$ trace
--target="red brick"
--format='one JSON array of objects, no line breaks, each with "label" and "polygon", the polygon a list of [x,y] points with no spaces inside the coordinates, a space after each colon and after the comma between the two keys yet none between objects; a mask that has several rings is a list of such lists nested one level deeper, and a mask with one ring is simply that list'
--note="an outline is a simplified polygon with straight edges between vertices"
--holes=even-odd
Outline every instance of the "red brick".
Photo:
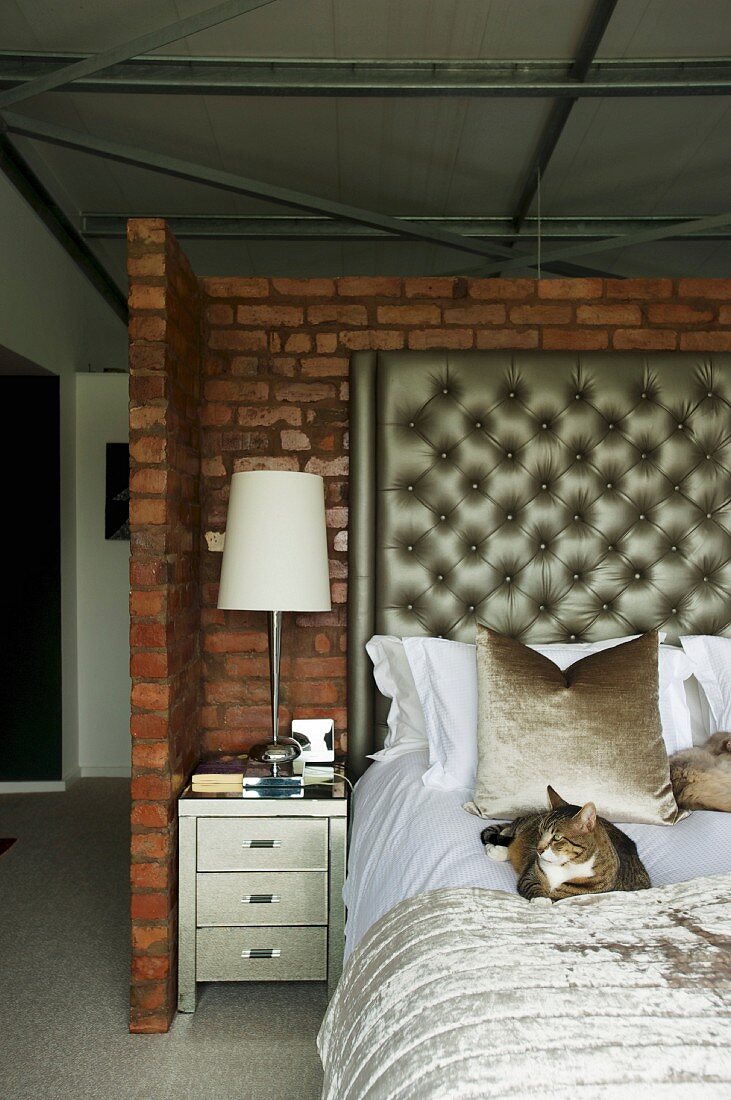
[{"label": "red brick", "polygon": [[130,442],[130,456],[135,462],[156,464],[164,461],[167,453],[167,444],[164,436],[139,436],[138,438]]},{"label": "red brick", "polygon": [[166,398],[167,378],[163,375],[141,375],[133,372],[130,377],[130,399],[133,404],[143,405],[158,400]]},{"label": "red brick", "polygon": [[347,357],[326,356],[308,356],[301,359],[301,373],[303,377],[323,378],[328,377],[347,377],[349,370],[349,361]]},{"label": "red brick", "polygon": [[129,1031],[134,1034],[156,1034],[168,1032],[174,1011],[171,1003],[166,1011],[141,1015],[133,1008],[130,1019]]},{"label": "red brick", "polygon": [[234,461],[234,472],[244,472],[256,470],[270,470],[297,471],[300,465],[295,457],[282,457],[272,458],[268,457],[256,458],[248,457],[246,458],[239,458]]},{"label": "red brick", "polygon": [[428,278],[420,277],[418,278],[407,278],[404,283],[404,290],[406,298],[450,298],[463,296],[466,290],[466,284],[464,279],[455,277],[434,277]]},{"label": "red brick", "polygon": [[468,292],[470,297],[483,300],[510,300],[525,299],[535,295],[537,282],[529,279],[513,279],[494,278],[490,279],[468,279]]},{"label": "red brick", "polygon": [[242,350],[265,351],[267,347],[267,333],[263,330],[244,331],[237,329],[216,329],[210,333],[209,342],[210,347],[219,350]]},{"label": "red brick", "polygon": [[441,318],[441,310],[439,306],[430,304],[416,305],[385,305],[377,307],[377,321],[382,324],[425,325],[439,325]]},{"label": "red brick", "polygon": [[316,337],[316,348],[318,353],[323,354],[330,354],[336,351],[338,343],[338,337],[336,333],[318,333]]},{"label": "red brick", "polygon": [[413,330],[408,333],[408,346],[412,349],[421,350],[434,348],[455,349],[465,349],[473,347],[474,337],[473,329],[436,329]]},{"label": "red brick", "polygon": [[163,276],[165,271],[165,257],[163,252],[155,252],[136,257],[129,255],[127,261],[127,272],[130,277],[140,277],[149,276],[156,277]]},{"label": "red brick", "polygon": [[680,303],[671,303],[649,304],[646,309],[648,319],[653,323],[673,325],[678,324],[690,324],[707,323],[713,319],[714,311],[710,309],[699,309]]},{"label": "red brick", "polygon": [[397,350],[405,347],[405,334],[399,331],[384,329],[364,330],[344,331],[339,334],[341,344],[350,350],[362,350],[366,349],[383,350]]},{"label": "red brick", "polygon": [[731,306],[721,306],[719,309],[718,319],[721,324],[727,325],[731,325]]},{"label": "red brick", "polygon": [[171,785],[169,780],[152,775],[147,774],[133,777],[131,784],[132,801],[145,801],[156,802],[165,800],[171,796]]},{"label": "red brick", "polygon": [[147,586],[165,583],[167,577],[167,573],[165,563],[159,560],[147,560],[143,561],[134,559],[131,563],[130,568],[130,580],[132,585]]},{"label": "red brick", "polygon": [[263,278],[242,278],[238,277],[226,278],[214,278],[208,277],[201,280],[202,291],[212,297],[241,298],[265,298],[269,292],[268,280]]},{"label": "red brick", "polygon": [[313,473],[325,476],[347,476],[348,472],[348,457],[344,455],[333,459],[325,459],[318,457],[313,457],[308,460],[305,467],[305,472]]},{"label": "red brick", "polygon": [[305,403],[321,401],[335,396],[335,390],[332,385],[325,383],[303,383],[281,383],[275,386],[275,395],[278,400],[295,403]]},{"label": "red brick", "polygon": [[163,425],[165,421],[167,409],[167,404],[156,405],[131,406],[129,416],[129,423],[130,431],[134,431]]},{"label": "red brick", "polygon": [[310,306],[307,310],[308,322],[315,325],[330,323],[359,326],[367,324],[368,320],[366,307],[361,305],[343,305],[335,303],[326,305]]},{"label": "red brick", "polygon": [[158,525],[167,523],[167,504],[165,500],[158,500],[142,499],[131,497],[129,504],[129,519],[131,525]]},{"label": "red brick", "polygon": [[166,602],[164,593],[160,591],[132,591],[130,595],[130,609],[131,615],[139,617],[147,617],[156,616],[160,614],[164,608]]},{"label": "red brick", "polygon": [[712,352],[731,351],[731,332],[717,331],[713,332],[703,331],[689,331],[680,334],[680,350],[694,350]]},{"label": "red brick", "polygon": [[207,402],[201,410],[200,420],[202,427],[219,427],[231,423],[236,412],[235,408],[229,405]]},{"label": "red brick", "polygon": [[329,652],[331,648],[331,644],[329,639],[325,634],[319,633],[315,635],[314,646],[317,653],[321,654],[325,654]]},{"label": "red brick", "polygon": [[603,282],[601,278],[561,278],[557,279],[545,279],[537,280],[536,285],[538,297],[542,299],[557,299],[576,300],[600,298],[603,293]]},{"label": "red brick", "polygon": [[134,956],[132,960],[132,978],[138,981],[145,981],[153,979],[163,979],[170,973],[170,961],[168,956]]},{"label": "red brick", "polygon": [[678,289],[678,297],[683,298],[698,298],[718,300],[726,300],[731,299],[731,278],[720,279],[704,278],[685,278],[679,280]]},{"label": "red brick", "polygon": [[141,343],[130,344],[128,351],[130,373],[153,371],[161,371],[165,369],[167,364],[166,349],[165,344],[161,342]]},{"label": "red brick", "polygon": [[[165,742],[156,742],[148,744],[136,741],[132,746],[132,766],[138,768],[164,769],[167,765],[169,748]],[[145,851],[149,855],[154,854],[153,849],[157,849],[165,838],[157,834],[137,834],[133,837],[133,849],[135,846],[134,841],[138,840],[136,847],[139,852]],[[145,846],[141,842],[145,837],[155,840],[155,845]]]},{"label": "red brick", "polygon": [[311,442],[308,436],[304,432],[297,430],[284,430],[280,433],[282,449],[286,451],[307,451],[311,450]]},{"label": "red brick", "polygon": [[129,487],[131,492],[143,495],[160,495],[166,491],[168,480],[168,470],[141,468],[132,470],[130,474]]},{"label": "red brick", "polygon": [[130,286],[128,298],[128,303],[131,310],[156,310],[161,311],[165,309],[166,297],[164,285],[147,285],[132,282]]},{"label": "red brick", "polygon": [[127,238],[129,242],[138,242],[146,244],[161,244],[165,242],[166,226],[163,218],[130,218],[127,223]]},{"label": "red brick", "polygon": [[303,323],[304,315],[302,307],[287,305],[275,305],[264,304],[258,305],[237,306],[237,323],[247,325],[263,325],[269,327],[274,326],[295,327]]},{"label": "red brick", "polygon": [[630,278],[626,279],[605,279],[605,297],[616,299],[633,299],[654,300],[672,297],[673,291],[673,283],[671,279],[661,278]]},{"label": "red brick", "polygon": [[608,331],[603,329],[594,329],[590,330],[578,329],[546,328],[542,335],[542,347],[547,350],[601,350],[608,347]]},{"label": "red brick", "polygon": [[157,739],[166,740],[169,732],[169,723],[167,717],[161,714],[143,714],[135,713],[131,715],[130,726],[132,737],[147,740]]},{"label": "red brick", "polygon": [[162,678],[168,675],[169,666],[167,651],[155,652],[140,651],[132,654],[130,662],[130,673],[133,678]]},{"label": "red brick", "polygon": [[222,303],[216,303],[208,306],[205,311],[205,315],[208,322],[212,324],[225,325],[229,325],[233,323],[234,319],[234,312],[232,306]]},{"label": "red brick", "polygon": [[139,923],[132,926],[132,949],[137,954],[142,952],[159,953],[165,953],[169,949],[170,939],[168,927],[158,924],[145,924]]},{"label": "red brick", "polygon": [[130,340],[141,340],[158,341],[165,339],[166,321],[164,317],[153,315],[134,315],[129,319],[128,332]]},{"label": "red brick", "polygon": [[277,293],[287,296],[302,297],[332,297],[335,292],[335,284],[332,279],[317,278],[299,279],[291,279],[287,278],[281,279],[273,278],[271,284]]},{"label": "red brick", "polygon": [[647,329],[617,329],[613,334],[612,340],[614,348],[622,350],[632,349],[643,350],[671,350],[677,348],[677,333],[673,331],[664,329],[651,330]]},{"label": "red brick", "polygon": [[481,305],[470,304],[465,306],[444,308],[443,314],[444,324],[484,325],[489,324],[504,324],[506,320],[506,308],[503,304]]},{"label": "red brick", "polygon": [[158,862],[133,863],[130,869],[130,881],[133,888],[138,889],[165,889],[168,885],[169,872],[167,867]]},{"label": "red brick", "polygon": [[640,325],[642,321],[642,314],[639,306],[634,304],[601,304],[599,305],[578,305],[576,311],[576,319],[579,324],[600,325]]},{"label": "red brick", "polygon": [[265,381],[253,381],[246,379],[227,379],[225,380],[210,380],[205,385],[205,396],[209,401],[234,402],[262,402],[267,400],[269,396],[269,383]]},{"label": "red brick", "polygon": [[169,705],[170,697],[170,686],[166,684],[146,682],[142,682],[133,684],[131,692],[132,705],[147,710],[166,711]]},{"label": "red brick", "polygon": [[263,632],[259,633],[223,631],[206,635],[203,648],[209,653],[222,653],[265,652],[268,647],[267,635]]},{"label": "red brick", "polygon": [[253,408],[239,407],[236,411],[237,422],[243,426],[251,427],[264,426],[270,426],[283,422],[295,427],[302,425],[302,410],[294,406],[287,406],[279,404],[273,408]]},{"label": "red brick", "polygon": [[512,306],[510,310],[510,321],[520,325],[537,324],[541,325],[558,324],[567,324],[571,322],[573,309],[570,304],[560,304],[550,305],[539,304],[535,305],[528,305]]},{"label": "red brick", "polygon": [[480,349],[533,349],[539,347],[539,329],[530,329],[508,328],[504,329],[489,329],[476,331],[476,346]]},{"label": "red brick", "polygon": [[334,507],[326,510],[326,523],[328,527],[335,528],[346,528],[348,521],[348,509],[345,507]]},{"label": "red brick", "polygon": [[131,912],[133,920],[146,920],[165,919],[168,915],[170,908],[167,892],[157,892],[153,893],[133,893],[131,900]]},{"label": "red brick", "polygon": [[344,297],[398,297],[401,292],[401,279],[396,277],[342,277],[336,280],[337,294]]},{"label": "red brick", "polygon": [[294,660],[293,679],[305,679],[314,678],[318,679],[339,678],[345,677],[347,670],[346,666],[347,662],[344,657],[331,657],[309,658],[300,657]]},{"label": "red brick", "polygon": [[312,350],[312,337],[306,333],[297,333],[288,336],[285,342],[284,347],[285,352],[296,354],[306,353]]}]

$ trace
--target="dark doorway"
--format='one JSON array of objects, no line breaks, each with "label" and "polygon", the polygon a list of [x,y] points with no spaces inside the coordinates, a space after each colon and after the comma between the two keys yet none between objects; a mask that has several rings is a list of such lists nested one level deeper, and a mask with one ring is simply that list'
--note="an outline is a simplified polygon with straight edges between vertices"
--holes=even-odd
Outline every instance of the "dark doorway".
[{"label": "dark doorway", "polygon": [[0,594],[0,614],[2,618],[2,674],[0,678],[0,780],[50,781],[62,779],[61,620],[59,379],[53,375],[18,376],[0,376],[4,425],[0,437],[0,466],[4,490],[2,534],[7,565]]}]

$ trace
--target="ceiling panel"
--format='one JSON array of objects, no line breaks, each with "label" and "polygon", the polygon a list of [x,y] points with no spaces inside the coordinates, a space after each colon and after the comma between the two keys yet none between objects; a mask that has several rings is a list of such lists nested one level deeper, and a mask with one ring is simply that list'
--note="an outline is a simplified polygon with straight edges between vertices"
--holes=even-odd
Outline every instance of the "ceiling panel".
[{"label": "ceiling panel", "polygon": [[731,8],[728,0],[620,0],[610,22],[598,52],[598,57],[618,57],[639,58],[697,56],[728,56],[731,52]]}]

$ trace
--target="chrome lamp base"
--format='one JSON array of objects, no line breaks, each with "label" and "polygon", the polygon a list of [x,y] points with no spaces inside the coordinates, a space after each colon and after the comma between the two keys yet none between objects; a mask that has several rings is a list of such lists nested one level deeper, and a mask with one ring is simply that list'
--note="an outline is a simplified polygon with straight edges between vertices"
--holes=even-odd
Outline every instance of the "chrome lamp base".
[{"label": "chrome lamp base", "polygon": [[267,742],[257,743],[249,748],[248,753],[251,760],[259,761],[272,764],[279,764],[291,762],[299,756],[301,752],[300,744],[290,737],[277,735],[277,739]]}]

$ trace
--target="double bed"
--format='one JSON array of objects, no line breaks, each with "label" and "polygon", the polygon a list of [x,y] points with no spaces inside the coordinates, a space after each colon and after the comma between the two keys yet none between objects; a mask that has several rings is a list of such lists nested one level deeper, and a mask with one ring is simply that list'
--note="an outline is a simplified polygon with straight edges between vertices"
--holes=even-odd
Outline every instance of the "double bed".
[{"label": "double bed", "polygon": [[351,465],[349,609],[349,763],[355,786],[347,884],[346,967],[320,1034],[327,1100],[393,1100],[397,1098],[567,1096],[633,1097],[645,1085],[658,1096],[731,1096],[731,815],[699,811],[673,826],[627,824],[654,886],[641,894],[582,896],[545,908],[518,897],[511,867],[488,860],[478,838],[484,822],[462,809],[470,791],[428,789],[421,780],[429,762],[424,747],[372,764],[369,759],[384,743],[389,702],[376,691],[365,644],[372,635],[431,636],[473,642],[478,621],[526,643],[590,642],[659,629],[673,645],[683,635],[731,635],[731,356],[436,352],[355,354],[351,367]]}]

